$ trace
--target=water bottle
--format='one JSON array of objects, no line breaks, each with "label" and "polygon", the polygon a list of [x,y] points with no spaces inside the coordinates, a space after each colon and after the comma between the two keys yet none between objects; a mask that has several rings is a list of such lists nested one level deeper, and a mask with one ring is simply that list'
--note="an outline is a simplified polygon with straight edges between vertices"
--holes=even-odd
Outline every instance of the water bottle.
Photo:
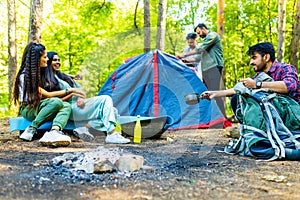
[{"label": "water bottle", "polygon": [[137,115],[137,118],[136,123],[134,129],[134,143],[141,143],[141,139],[142,129],[140,121],[140,115]]}]

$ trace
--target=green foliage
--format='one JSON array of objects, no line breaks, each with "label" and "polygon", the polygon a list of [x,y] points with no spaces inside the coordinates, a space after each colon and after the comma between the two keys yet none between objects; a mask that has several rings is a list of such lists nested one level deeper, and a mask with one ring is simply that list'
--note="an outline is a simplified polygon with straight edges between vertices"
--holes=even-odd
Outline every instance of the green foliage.
[{"label": "green foliage", "polygon": [[[62,71],[71,74],[83,73],[85,79],[79,83],[85,87],[90,97],[96,94],[108,77],[118,66],[122,64],[124,59],[143,53],[143,30],[143,1],[139,0],[135,21],[134,17],[137,0],[71,0],[44,1],[42,43],[46,46],[48,51],[55,51],[60,55],[62,62]],[[225,15],[225,33],[222,40],[226,73],[226,87],[231,88],[239,78],[251,77],[255,74],[249,63],[249,58],[246,54],[248,47],[258,42],[267,41],[273,42],[276,49],[277,43],[278,0],[226,0]],[[165,52],[175,55],[182,52],[186,45],[185,35],[192,31],[197,23],[204,22],[210,30],[217,31],[217,0],[169,0],[167,8],[167,22],[165,44]],[[0,107],[8,107],[7,93],[8,89],[7,76],[8,57],[7,48],[7,7],[6,2],[0,1],[0,8],[6,12],[1,12],[0,22],[0,37],[4,39],[0,46],[0,66],[1,90]],[[17,11],[17,29],[18,63],[20,63],[23,50],[27,43],[29,22],[30,0],[16,1]],[[287,1],[286,33],[285,38],[286,46],[285,59],[289,59],[289,51],[292,32],[296,0]],[[156,41],[158,10],[159,0],[150,0],[151,32],[151,49],[155,49]]]},{"label": "green foliage", "polygon": [[[229,88],[233,86],[239,78],[251,77],[255,74],[249,63],[250,58],[245,54],[249,47],[259,42],[268,41],[273,43],[276,50],[277,45],[277,39],[278,1],[276,0],[263,0],[241,1],[230,0],[226,1],[225,16],[225,34],[223,40],[223,45],[226,75],[226,87]],[[287,29],[285,41],[288,47],[291,36],[290,25],[291,27],[292,16],[288,15],[286,20],[287,24]],[[287,3],[287,13],[293,10],[293,6],[289,3]],[[285,57],[287,58],[289,54],[288,48],[286,48]]]}]

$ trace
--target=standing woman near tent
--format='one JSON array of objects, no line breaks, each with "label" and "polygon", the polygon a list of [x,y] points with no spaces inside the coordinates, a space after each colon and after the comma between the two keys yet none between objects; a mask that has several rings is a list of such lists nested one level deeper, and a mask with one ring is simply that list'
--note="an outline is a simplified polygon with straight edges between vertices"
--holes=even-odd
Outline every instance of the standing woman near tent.
[{"label": "standing woman near tent", "polygon": [[[50,94],[38,86],[41,86],[40,69],[42,68],[46,68],[48,59],[45,46],[37,43],[31,42],[26,47],[23,54],[21,66],[15,80],[13,97],[15,105],[20,97],[20,113],[23,117],[32,122],[30,126],[26,128],[24,132],[20,136],[20,138],[27,141],[31,141],[33,137],[37,132],[37,128],[43,123],[47,121],[53,120],[51,131],[44,134],[40,141],[43,144],[58,146],[66,146],[70,144],[71,140],[69,136],[63,134],[61,131],[66,125],[71,112],[71,108],[69,103],[65,102],[58,98],[48,98]],[[60,96],[66,95],[64,90],[61,90],[54,93],[55,95]],[[49,138],[50,135],[51,140],[44,141],[45,138]]]},{"label": "standing woman near tent", "polygon": [[[103,130],[103,126],[106,130],[107,136],[104,142],[109,143],[122,144],[131,142],[129,139],[123,137],[120,133],[115,130],[116,124],[116,116],[115,111],[117,110],[113,107],[113,103],[111,97],[107,95],[103,95],[90,98],[87,99],[74,96],[72,94],[68,94],[62,98],[63,100],[71,103],[72,111],[70,117],[71,120],[75,121],[79,121],[88,120],[88,122],[85,126],[74,129],[74,134],[78,137],[85,140],[93,140],[93,135],[89,133],[88,128],[93,128],[97,130]],[[48,52],[48,57],[47,68],[42,72],[43,80],[43,88],[49,92],[64,89],[67,91],[78,86],[69,76],[59,71],[61,65],[59,55],[55,52]]]}]

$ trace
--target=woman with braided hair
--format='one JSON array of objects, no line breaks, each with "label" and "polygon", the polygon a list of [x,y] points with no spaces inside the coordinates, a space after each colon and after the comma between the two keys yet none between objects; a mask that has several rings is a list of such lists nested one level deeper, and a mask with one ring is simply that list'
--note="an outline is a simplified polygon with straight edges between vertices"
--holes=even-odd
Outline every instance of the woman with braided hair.
[{"label": "woman with braided hair", "polygon": [[[71,111],[70,103],[64,102],[59,98],[48,98],[54,95],[39,87],[42,85],[41,82],[40,69],[47,67],[47,62],[48,60],[45,46],[31,41],[26,47],[23,54],[21,66],[15,80],[13,95],[14,103],[17,104],[20,96],[20,113],[23,117],[32,122],[30,126],[26,128],[24,132],[20,136],[20,138],[27,141],[31,141],[33,137],[37,132],[37,128],[43,123],[51,120],[53,121],[51,131],[45,133],[43,137],[39,140],[43,145],[60,146],[67,146],[72,142],[69,136],[63,134],[61,130],[65,127],[69,118]],[[52,92],[59,96],[63,96],[70,91],[63,90]],[[79,90],[69,90],[73,93],[80,97],[85,97],[83,93]]]}]

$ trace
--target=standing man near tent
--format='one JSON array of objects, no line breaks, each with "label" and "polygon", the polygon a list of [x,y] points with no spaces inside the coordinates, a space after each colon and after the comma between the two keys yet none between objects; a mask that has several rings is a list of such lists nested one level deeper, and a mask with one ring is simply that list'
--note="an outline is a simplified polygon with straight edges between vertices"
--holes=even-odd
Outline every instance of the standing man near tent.
[{"label": "standing man near tent", "polygon": [[[220,90],[222,85],[224,85],[223,80],[221,83],[222,77],[222,73],[224,64],[223,59],[223,53],[221,41],[219,35],[215,32],[208,30],[205,24],[200,23],[193,29],[203,40],[203,44],[197,45],[195,49],[189,52],[180,54],[178,57],[183,58],[193,55],[201,53],[201,65],[202,69],[203,81],[206,85],[209,90]],[[223,99],[220,97],[216,98],[216,102],[222,113],[226,118],[225,105]]]},{"label": "standing man near tent", "polygon": [[[201,58],[201,54],[196,54],[194,55],[188,56],[181,60],[194,71],[201,80],[203,80],[202,76],[202,72],[200,60]],[[187,53],[195,49],[197,44],[197,34],[195,33],[188,33],[186,37],[186,38],[188,45],[183,52],[183,53]]]}]

